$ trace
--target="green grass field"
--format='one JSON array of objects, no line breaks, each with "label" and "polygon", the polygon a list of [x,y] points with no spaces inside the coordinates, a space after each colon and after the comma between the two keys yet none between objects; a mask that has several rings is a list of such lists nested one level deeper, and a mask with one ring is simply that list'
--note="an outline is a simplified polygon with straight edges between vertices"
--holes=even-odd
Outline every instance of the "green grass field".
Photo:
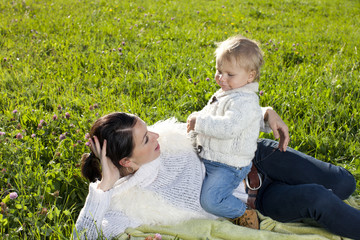
[{"label": "green grass field", "polygon": [[[174,116],[184,122],[188,114],[203,107],[217,88],[214,78],[215,66],[214,57],[215,43],[235,34],[241,34],[259,42],[264,52],[266,62],[261,74],[260,89],[265,93],[259,97],[263,106],[272,106],[282,117],[289,127],[291,136],[290,146],[325,161],[347,167],[360,181],[360,79],[359,74],[360,2],[356,0],[287,0],[283,1],[247,0],[216,1],[212,0],[177,1],[61,0],[48,1],[42,0],[0,0],[0,197],[1,203],[0,226],[0,239],[67,239],[70,235],[78,214],[85,200],[88,183],[80,176],[79,163],[81,154],[89,151],[85,137],[95,119],[110,112],[123,111],[134,113],[150,124],[162,119]],[[9,194],[14,192],[18,194],[17,198],[11,200]],[[270,133],[261,137],[273,137]]]}]

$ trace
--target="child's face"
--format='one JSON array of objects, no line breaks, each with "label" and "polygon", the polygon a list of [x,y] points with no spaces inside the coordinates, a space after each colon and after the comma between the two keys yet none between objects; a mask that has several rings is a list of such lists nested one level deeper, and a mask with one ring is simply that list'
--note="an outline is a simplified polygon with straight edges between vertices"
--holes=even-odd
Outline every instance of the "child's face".
[{"label": "child's face", "polygon": [[239,88],[251,82],[255,79],[256,73],[255,71],[247,71],[246,69],[239,66],[234,58],[233,57],[231,61],[225,61],[227,60],[222,61],[222,62],[220,66],[219,61],[216,61],[216,68],[215,79],[217,83],[222,89],[224,91],[226,91],[234,89]]}]

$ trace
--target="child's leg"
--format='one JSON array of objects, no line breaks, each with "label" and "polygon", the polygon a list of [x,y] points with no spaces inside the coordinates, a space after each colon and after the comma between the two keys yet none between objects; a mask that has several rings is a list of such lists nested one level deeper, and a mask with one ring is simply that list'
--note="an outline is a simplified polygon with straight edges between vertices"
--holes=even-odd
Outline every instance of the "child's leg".
[{"label": "child's leg", "polygon": [[280,152],[277,148],[278,142],[266,139],[263,139],[258,142],[258,147],[254,161],[255,164],[259,171],[271,179],[290,184],[303,184],[314,183],[319,184],[328,189],[331,189],[339,198],[344,199],[348,198],[352,194],[356,187],[356,183],[353,175],[344,168],[327,163],[290,148],[287,148],[287,152]]},{"label": "child's leg", "polygon": [[203,160],[206,168],[206,175],[203,184],[200,199],[201,204],[204,209],[209,212],[215,215],[223,217],[231,218],[235,218],[241,216],[245,212],[246,208],[246,204],[239,199],[232,195],[234,190],[245,177],[250,170],[251,164],[249,166],[245,167],[240,170],[221,164],[213,162],[207,160]]},{"label": "child's leg", "polygon": [[310,184],[290,185],[278,182],[271,182],[265,189],[259,192],[256,202],[257,208],[261,213],[272,218],[273,219],[282,222],[289,222],[306,218],[310,218],[316,221],[331,232],[335,234],[354,239],[360,239],[360,211],[346,204],[337,196],[334,193],[323,186],[318,184]]}]

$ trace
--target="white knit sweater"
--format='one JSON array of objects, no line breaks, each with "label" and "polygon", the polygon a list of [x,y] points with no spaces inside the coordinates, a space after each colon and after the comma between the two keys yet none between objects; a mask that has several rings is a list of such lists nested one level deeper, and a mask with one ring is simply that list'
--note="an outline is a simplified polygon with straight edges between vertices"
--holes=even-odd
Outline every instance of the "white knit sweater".
[{"label": "white knit sweater", "polygon": [[136,227],[142,224],[172,224],[193,218],[217,218],[206,212],[201,208],[199,200],[202,183],[204,176],[204,167],[194,151],[190,141],[186,135],[186,125],[177,123],[172,120],[168,120],[154,125],[151,130],[160,133],[159,141],[161,148],[161,153],[160,157],[153,161],[140,167],[140,169],[133,175],[121,178],[117,182],[111,190],[104,192],[96,188],[98,183],[90,183],[89,192],[85,204],[79,215],[74,232],[75,237],[85,238],[81,232],[86,231],[86,236],[90,239],[96,239],[101,231],[107,238],[113,237],[121,233],[128,227]]},{"label": "white knit sweater", "polygon": [[257,146],[257,142],[262,120],[262,113],[259,104],[259,99],[256,93],[258,90],[258,82],[247,84],[243,87],[227,91],[219,90],[215,93],[206,106],[201,111],[196,113],[196,123],[194,131],[197,133],[196,140],[196,145],[201,146],[199,150],[199,155],[208,160],[220,162],[235,167],[243,167],[249,165],[254,156]]},{"label": "white knit sweater", "polygon": [[[186,134],[186,124],[176,122],[171,119],[156,124],[148,129],[160,134],[159,141],[161,148],[161,154],[159,158],[142,166],[134,175],[124,177],[118,180],[113,188],[105,192],[97,188],[98,182],[89,184],[89,192],[85,204],[78,217],[73,234],[74,238],[89,239],[97,239],[100,235],[109,239],[121,233],[128,227],[135,227],[145,224],[173,224],[193,218],[204,218],[213,219],[217,217],[202,210],[199,200],[202,184],[205,174],[205,168],[194,151],[190,140]],[[247,199],[244,184],[241,183],[233,194],[246,203]]]}]

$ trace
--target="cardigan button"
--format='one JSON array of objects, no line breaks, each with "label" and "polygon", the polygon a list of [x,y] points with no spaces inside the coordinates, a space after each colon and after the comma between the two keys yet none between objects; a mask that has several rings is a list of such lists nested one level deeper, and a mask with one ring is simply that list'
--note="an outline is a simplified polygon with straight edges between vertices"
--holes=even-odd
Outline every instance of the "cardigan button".
[{"label": "cardigan button", "polygon": [[198,145],[197,150],[198,153],[201,153],[203,149],[204,148],[200,145]]}]

